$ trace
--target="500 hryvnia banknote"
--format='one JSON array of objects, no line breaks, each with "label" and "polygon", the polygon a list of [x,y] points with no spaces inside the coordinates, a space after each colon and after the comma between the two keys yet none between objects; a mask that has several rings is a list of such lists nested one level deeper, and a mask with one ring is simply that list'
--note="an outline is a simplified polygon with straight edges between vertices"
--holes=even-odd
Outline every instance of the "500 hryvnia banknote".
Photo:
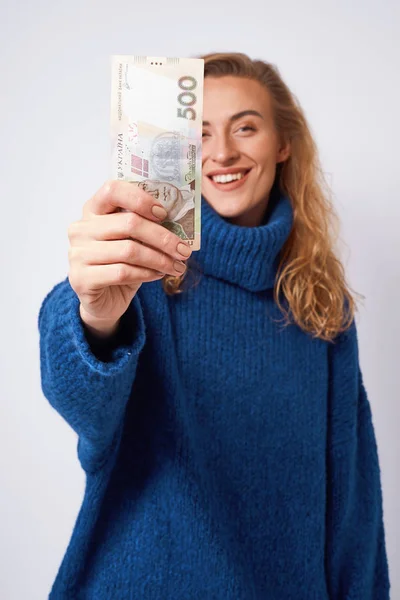
[{"label": "500 hryvnia banknote", "polygon": [[113,56],[112,64],[111,132],[112,140],[112,178],[132,181],[153,195],[167,210],[168,216],[163,225],[182,238],[188,240],[194,251],[200,249],[201,203],[201,154],[204,64],[203,59],[145,57],[139,56]]}]

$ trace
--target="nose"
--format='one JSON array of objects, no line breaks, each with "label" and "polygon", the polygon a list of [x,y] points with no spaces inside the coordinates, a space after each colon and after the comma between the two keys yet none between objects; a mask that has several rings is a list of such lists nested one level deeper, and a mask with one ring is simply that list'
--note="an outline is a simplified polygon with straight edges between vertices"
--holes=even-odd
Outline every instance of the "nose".
[{"label": "nose", "polygon": [[214,134],[208,143],[209,158],[215,162],[221,164],[230,163],[236,160],[239,155],[239,151],[231,137],[227,134],[222,134]]}]

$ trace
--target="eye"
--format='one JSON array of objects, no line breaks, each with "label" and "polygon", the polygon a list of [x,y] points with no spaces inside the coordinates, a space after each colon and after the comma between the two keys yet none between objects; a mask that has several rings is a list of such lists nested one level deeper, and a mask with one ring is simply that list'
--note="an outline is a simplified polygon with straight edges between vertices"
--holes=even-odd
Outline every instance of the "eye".
[{"label": "eye", "polygon": [[250,126],[244,126],[239,128],[239,131],[256,131],[256,129],[254,127]]},{"label": "eye", "polygon": [[202,137],[210,136],[209,135],[209,133],[204,131],[202,133]]}]

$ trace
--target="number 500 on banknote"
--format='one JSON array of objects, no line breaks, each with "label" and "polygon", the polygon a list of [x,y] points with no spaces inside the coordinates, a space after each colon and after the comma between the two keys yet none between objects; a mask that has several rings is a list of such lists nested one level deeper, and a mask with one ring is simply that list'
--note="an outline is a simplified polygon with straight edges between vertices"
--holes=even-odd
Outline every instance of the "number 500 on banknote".
[{"label": "number 500 on banknote", "polygon": [[201,208],[201,151],[203,108],[204,63],[202,59],[131,56],[112,56],[111,136],[112,140],[112,178],[131,181],[149,193],[166,208],[168,216],[163,225],[190,243],[193,250],[200,250]]}]

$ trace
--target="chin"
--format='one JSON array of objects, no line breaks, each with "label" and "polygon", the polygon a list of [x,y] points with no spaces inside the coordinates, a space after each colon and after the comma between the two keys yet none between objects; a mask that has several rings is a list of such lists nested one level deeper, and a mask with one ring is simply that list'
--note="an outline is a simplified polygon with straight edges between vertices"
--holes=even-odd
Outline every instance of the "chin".
[{"label": "chin", "polygon": [[219,205],[217,204],[213,206],[213,207],[220,216],[224,218],[231,219],[238,218],[242,216],[247,213],[248,209],[249,208],[245,208],[239,209],[231,206]]},{"label": "chin", "polygon": [[235,200],[234,198],[228,196],[223,200],[205,196],[206,200],[219,215],[225,218],[232,218],[239,217],[247,213],[252,207],[250,202]]}]

